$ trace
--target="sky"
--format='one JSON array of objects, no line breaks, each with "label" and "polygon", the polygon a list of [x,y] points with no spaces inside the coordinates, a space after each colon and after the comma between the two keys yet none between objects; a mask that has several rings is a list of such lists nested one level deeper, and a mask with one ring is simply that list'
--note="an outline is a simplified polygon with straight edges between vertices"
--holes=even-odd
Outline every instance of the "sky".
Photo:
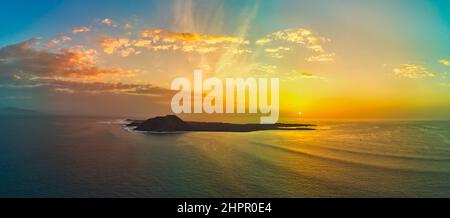
[{"label": "sky", "polygon": [[[201,69],[207,77],[259,77],[280,78],[280,101],[281,119],[450,119],[450,2],[445,0],[307,0],[225,0],[155,0],[117,1],[95,0],[54,0],[32,1],[1,1],[0,13],[0,107],[20,107],[61,114],[145,117],[170,113],[170,101],[175,92],[169,89],[171,82],[178,77],[191,78],[195,69]],[[232,119],[224,114],[213,119]],[[210,119],[199,114],[195,119]]]}]

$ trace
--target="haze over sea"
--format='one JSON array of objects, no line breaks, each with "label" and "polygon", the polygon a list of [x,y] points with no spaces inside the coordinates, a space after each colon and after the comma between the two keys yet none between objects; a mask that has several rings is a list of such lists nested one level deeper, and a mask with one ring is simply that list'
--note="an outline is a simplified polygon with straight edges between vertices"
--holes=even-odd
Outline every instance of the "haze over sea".
[{"label": "haze over sea", "polygon": [[32,116],[28,117],[1,117],[0,128],[0,197],[7,197],[450,197],[450,121],[371,121],[313,122],[320,125],[316,131],[265,131],[245,133],[206,133],[199,132],[172,134],[153,134],[126,131],[122,124],[114,119],[78,117]]}]

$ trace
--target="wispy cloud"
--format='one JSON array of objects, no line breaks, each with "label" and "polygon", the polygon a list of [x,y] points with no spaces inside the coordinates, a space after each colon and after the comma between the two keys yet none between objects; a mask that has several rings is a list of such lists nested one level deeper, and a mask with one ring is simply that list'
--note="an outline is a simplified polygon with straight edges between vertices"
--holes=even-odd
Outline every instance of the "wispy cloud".
[{"label": "wispy cloud", "polygon": [[249,41],[239,37],[227,36],[211,35],[195,33],[183,33],[165,30],[163,29],[145,29],[141,34],[142,38],[150,39],[155,42],[160,42],[173,43],[177,42],[182,43],[200,43],[208,45],[215,45],[223,43],[249,44]]},{"label": "wispy cloud", "polygon": [[326,81],[326,78],[325,78],[321,76],[315,75],[316,74],[300,71],[294,70],[292,71],[291,71],[289,75],[287,75],[288,80],[292,80],[307,79],[321,80]]},{"label": "wispy cloud", "polygon": [[423,65],[417,64],[403,64],[393,69],[393,73],[398,77],[403,78],[418,79],[430,77],[435,77],[435,74],[431,72],[425,67]]},{"label": "wispy cloud", "polygon": [[306,61],[311,62],[332,62],[334,61],[335,53],[331,53],[327,54],[322,54],[308,57],[307,59],[306,57]]},{"label": "wispy cloud", "polygon": [[271,54],[269,55],[275,58],[282,58],[285,56],[281,53],[285,51],[290,51],[291,49],[287,47],[279,46],[281,47],[273,48],[267,48],[264,50],[265,52]]},{"label": "wispy cloud", "polygon": [[259,39],[255,42],[258,45],[266,45],[277,41],[281,41],[304,45],[305,47],[317,52],[324,52],[321,43],[330,41],[329,39],[316,35],[312,30],[301,28],[296,29],[287,29],[275,32],[270,34],[263,38]]},{"label": "wispy cloud", "polygon": [[71,30],[72,33],[76,34],[85,32],[89,32],[91,29],[88,27],[82,26],[84,27],[76,27]]},{"label": "wispy cloud", "polygon": [[[289,50],[293,50],[298,47],[304,48],[315,54],[317,54],[307,58],[307,61],[312,62],[316,61],[323,62],[329,62],[334,60],[335,53],[327,53],[324,48],[324,44],[330,42],[330,39],[317,35],[315,32],[309,29],[301,28],[293,28],[289,29],[286,29],[269,34],[266,36],[255,41],[255,44],[259,46],[263,46],[284,45],[288,46]],[[284,57],[278,52],[281,50],[275,50],[272,48],[266,48],[265,51],[269,53],[272,57],[279,58]],[[281,46],[277,48],[284,48],[286,47]],[[285,48],[283,51],[287,51]]]},{"label": "wispy cloud", "polygon": [[254,70],[258,72],[258,71],[264,74],[264,76],[266,76],[273,75],[278,69],[279,68],[275,65],[265,64],[256,64],[254,68]]},{"label": "wispy cloud", "polygon": [[56,91],[74,94],[79,93],[97,94],[104,93],[126,94],[145,95],[150,95],[154,96],[159,95],[169,96],[169,95],[173,94],[173,91],[155,86],[151,84],[136,84],[116,83],[94,82],[84,82],[70,81],[50,79],[46,80],[45,79],[40,82],[46,82],[47,87],[51,88]]},{"label": "wispy cloud", "polygon": [[139,39],[105,37],[100,42],[104,52],[107,54],[118,54],[124,57],[127,57],[132,54],[138,54],[142,52],[142,49],[147,49],[152,51],[171,50],[185,52],[194,52],[202,54],[211,53],[220,50],[228,49],[231,44],[248,44],[248,41],[237,37],[201,34],[193,33],[181,33],[160,29],[148,29],[141,32],[141,38]]},{"label": "wispy cloud", "polygon": [[255,44],[258,45],[265,45],[273,41],[271,38],[261,38],[263,39],[259,39],[255,41]]}]

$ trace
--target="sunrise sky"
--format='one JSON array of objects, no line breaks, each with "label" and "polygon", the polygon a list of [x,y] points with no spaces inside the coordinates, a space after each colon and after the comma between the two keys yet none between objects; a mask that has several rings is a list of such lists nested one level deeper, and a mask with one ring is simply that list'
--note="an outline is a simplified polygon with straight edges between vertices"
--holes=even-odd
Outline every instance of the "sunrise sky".
[{"label": "sunrise sky", "polygon": [[280,77],[280,106],[282,119],[296,117],[322,119],[450,119],[450,2],[446,0],[321,0],[317,1],[283,0],[249,0],[149,1],[101,1],[59,0],[31,1],[17,0],[0,3],[0,107],[14,106],[56,113],[86,115],[147,116],[170,113],[170,101],[174,92],[169,90],[171,81],[179,76],[192,77],[193,69],[202,69],[207,76],[228,77]]}]

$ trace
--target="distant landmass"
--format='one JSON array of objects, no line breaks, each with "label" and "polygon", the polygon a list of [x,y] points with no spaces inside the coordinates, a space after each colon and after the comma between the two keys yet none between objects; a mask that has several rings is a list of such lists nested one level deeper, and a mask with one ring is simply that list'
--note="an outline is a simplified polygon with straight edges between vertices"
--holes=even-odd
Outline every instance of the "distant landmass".
[{"label": "distant landmass", "polygon": [[32,110],[20,108],[14,107],[7,107],[3,108],[0,108],[0,115],[7,116],[28,116],[41,115],[42,113]]},{"label": "distant landmass", "polygon": [[146,120],[129,120],[130,122],[127,126],[135,128],[133,129],[138,131],[161,132],[187,132],[191,131],[204,132],[250,132],[255,131],[278,130],[315,130],[313,124],[284,124],[280,123],[274,124],[233,124],[229,123],[207,122],[194,122],[184,121],[175,115],[169,115],[165,116],[161,116],[153,118]]}]

